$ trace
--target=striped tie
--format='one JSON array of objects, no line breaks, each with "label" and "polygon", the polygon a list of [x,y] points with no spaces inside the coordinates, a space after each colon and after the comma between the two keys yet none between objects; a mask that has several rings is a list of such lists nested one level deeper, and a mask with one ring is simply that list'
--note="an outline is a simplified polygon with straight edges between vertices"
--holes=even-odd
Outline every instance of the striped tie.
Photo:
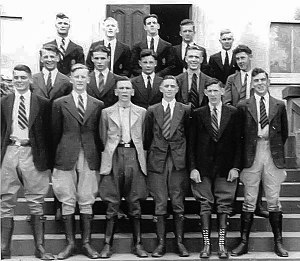
[{"label": "striped tie", "polygon": [[171,120],[171,114],[170,105],[168,104],[166,111],[164,113],[164,121],[162,129],[162,133],[163,135],[166,139],[170,138],[170,134]]},{"label": "striped tie", "polygon": [[49,71],[46,85],[47,93],[48,97],[50,97],[50,92],[52,88],[52,82],[51,75],[51,71]]},{"label": "striped tie", "polygon": [[152,93],[151,80],[151,76],[149,75],[148,74],[147,81],[148,79],[147,84],[147,89],[148,103],[150,102],[150,98]]},{"label": "striped tie", "polygon": [[78,95],[78,111],[81,121],[82,122],[83,122],[85,111],[83,101],[83,99],[81,95]]},{"label": "striped tie", "polygon": [[26,116],[25,102],[24,104],[25,99],[23,95],[21,95],[20,98],[20,102],[18,112],[18,124],[20,128],[21,129],[23,130],[28,127],[28,120]]},{"label": "striped tie", "polygon": [[64,58],[65,54],[65,50],[66,52],[65,47],[65,39],[66,38],[62,37],[61,44],[60,43],[60,48],[62,52],[62,55]]},{"label": "striped tie", "polygon": [[242,100],[246,99],[247,82],[247,79],[248,75],[246,72],[244,80],[244,84],[242,86],[240,96],[240,100]]},{"label": "striped tie", "polygon": [[199,106],[199,98],[197,88],[197,76],[195,72],[192,77],[192,81],[191,88],[189,94],[189,102],[191,103],[192,109],[198,108]]},{"label": "striped tie", "polygon": [[213,109],[213,111],[211,117],[211,121],[213,134],[213,138],[216,142],[218,135],[218,125],[217,114],[217,110],[215,106]]},{"label": "striped tie", "polygon": [[100,72],[99,75],[99,83],[98,88],[100,93],[101,93],[104,87],[104,76],[102,72]]},{"label": "striped tie", "polygon": [[262,130],[265,126],[269,124],[269,122],[266,112],[266,110],[264,102],[264,97],[261,97],[260,102],[260,122],[259,122],[261,125]]}]

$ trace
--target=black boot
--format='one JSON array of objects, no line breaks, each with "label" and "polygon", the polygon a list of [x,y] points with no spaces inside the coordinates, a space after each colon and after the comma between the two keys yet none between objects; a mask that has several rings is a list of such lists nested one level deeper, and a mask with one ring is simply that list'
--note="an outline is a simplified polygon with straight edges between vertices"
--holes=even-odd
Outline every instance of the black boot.
[{"label": "black boot", "polygon": [[251,228],[253,221],[254,213],[250,212],[242,212],[241,217],[241,241],[240,243],[236,248],[231,251],[231,255],[233,256],[237,256],[242,255],[248,253],[248,245]]},{"label": "black boot", "polygon": [[14,221],[12,217],[3,217],[5,218],[1,218],[1,259],[10,259],[11,255],[10,249],[11,245],[11,240],[13,232],[14,226]]},{"label": "black boot", "polygon": [[91,246],[90,241],[91,243],[91,239],[92,225],[93,215],[89,214],[80,214],[80,222],[82,234],[82,246],[83,254],[90,258],[91,259],[95,259],[100,257],[99,253]]},{"label": "black boot", "polygon": [[200,253],[200,258],[209,258],[211,254],[211,250],[210,235],[211,227],[210,229],[211,219],[211,214],[205,214],[201,215],[202,237],[203,235],[203,248],[201,252]]},{"label": "black boot", "polygon": [[133,253],[137,256],[141,258],[149,257],[148,256],[148,254],[144,249],[141,239],[141,231],[140,222],[140,218],[130,217],[131,225],[132,223],[133,238],[133,242],[134,246]]},{"label": "black boot", "polygon": [[265,218],[269,218],[269,212],[263,207],[262,203],[262,199],[263,189],[262,182],[260,182],[258,195],[257,199],[255,212],[254,212],[256,216],[259,216]]},{"label": "black boot", "polygon": [[75,218],[74,214],[70,214],[72,215],[63,215],[62,218],[64,223],[67,246],[58,254],[57,259],[65,259],[73,255],[75,251]]},{"label": "black boot", "polygon": [[154,222],[156,222],[157,236],[158,241],[158,245],[152,254],[152,257],[162,257],[166,252],[166,217],[163,215],[159,216],[154,217]]},{"label": "black boot", "polygon": [[62,203],[59,201],[58,200],[54,194],[54,200],[55,216],[55,221],[61,221],[62,219]]},{"label": "black boot", "polygon": [[220,259],[227,259],[228,257],[228,251],[226,247],[226,239],[227,221],[227,214],[223,213],[217,215],[218,221],[218,247],[219,247],[218,251],[218,255]]},{"label": "black boot", "polygon": [[117,220],[117,218],[119,217],[115,216],[111,218],[106,220],[106,229],[104,241],[104,246],[100,254],[100,258],[110,258],[112,255],[112,247],[114,234],[115,224]]},{"label": "black boot", "polygon": [[188,257],[189,255],[189,254],[186,248],[183,243],[184,235],[184,230],[183,232],[184,226],[184,215],[182,214],[174,214],[175,232],[176,247],[180,257]]},{"label": "black boot", "polygon": [[274,251],[278,256],[283,257],[288,257],[288,252],[284,249],[282,241],[282,213],[280,212],[270,212],[269,219],[272,229],[274,236]]},{"label": "black boot", "polygon": [[44,241],[45,223],[45,218],[41,215],[31,215],[31,223],[32,231],[34,239],[35,245],[35,255],[36,257],[41,259],[42,260],[53,260],[55,259],[53,255],[50,253],[46,253],[44,245]]}]

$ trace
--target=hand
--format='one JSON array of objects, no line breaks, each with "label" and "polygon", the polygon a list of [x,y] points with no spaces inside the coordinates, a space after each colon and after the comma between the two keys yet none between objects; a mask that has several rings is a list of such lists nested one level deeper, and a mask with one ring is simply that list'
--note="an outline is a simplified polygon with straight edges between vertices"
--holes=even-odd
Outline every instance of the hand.
[{"label": "hand", "polygon": [[239,173],[237,169],[231,169],[229,172],[228,176],[227,181],[232,182],[239,177]]},{"label": "hand", "polygon": [[195,182],[198,183],[202,182],[201,179],[201,177],[199,171],[197,169],[193,169],[190,174],[190,178]]}]

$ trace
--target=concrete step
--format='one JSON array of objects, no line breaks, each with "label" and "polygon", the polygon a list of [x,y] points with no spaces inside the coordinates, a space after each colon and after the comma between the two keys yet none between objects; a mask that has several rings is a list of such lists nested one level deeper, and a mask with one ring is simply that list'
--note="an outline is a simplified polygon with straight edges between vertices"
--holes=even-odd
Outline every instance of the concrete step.
[{"label": "concrete step", "polygon": [[[284,214],[283,225],[283,232],[300,232],[300,214]],[[27,216],[21,215],[23,216],[15,216],[15,225],[14,234],[17,235],[31,234],[31,229],[30,224],[27,220]],[[46,234],[59,234],[64,232],[63,223],[55,220],[53,215],[46,216],[47,220],[45,227]],[[200,218],[198,215],[188,214],[185,220],[185,232],[200,232]],[[251,231],[272,232],[268,219],[259,217],[255,217]],[[143,215],[141,224],[143,233],[148,233],[155,232],[155,224],[152,215]],[[92,233],[105,233],[105,215],[95,215],[94,217]],[[132,232],[130,223],[128,219],[120,219],[117,224],[116,229],[117,232],[126,233]],[[240,227],[240,215],[238,214],[229,219],[229,224],[228,231],[239,231]],[[167,231],[173,231],[173,219],[172,215],[167,220]],[[212,215],[212,229],[216,231],[217,229],[217,224],[216,215]],[[75,215],[78,234],[80,230],[79,225],[79,215]]]},{"label": "concrete step", "polygon": [[[273,234],[270,232],[252,232],[250,236],[249,247],[250,252],[256,252],[273,251]],[[12,255],[25,255],[23,256],[33,255],[34,247],[33,237],[30,235],[14,235],[12,242]],[[132,245],[132,236],[128,233],[116,233],[113,246],[115,253],[130,253]],[[54,254],[58,254],[65,245],[65,236],[61,234],[45,234],[46,244],[46,249]],[[185,233],[185,245],[190,252],[200,252],[202,245],[202,233],[194,232],[192,233]],[[300,239],[300,232],[284,232],[283,234],[285,247],[290,251],[299,251]],[[156,234],[152,233],[143,233],[143,243],[145,248],[148,252],[152,252],[156,246]],[[234,248],[239,242],[240,232],[227,232],[227,244],[229,249]],[[104,234],[92,234],[92,244],[98,252],[102,250]],[[174,233],[167,233],[167,252],[175,252],[174,237]],[[218,237],[217,232],[212,232],[211,238],[213,251],[217,251]],[[77,244],[77,248],[80,249],[80,235],[76,234]]]}]

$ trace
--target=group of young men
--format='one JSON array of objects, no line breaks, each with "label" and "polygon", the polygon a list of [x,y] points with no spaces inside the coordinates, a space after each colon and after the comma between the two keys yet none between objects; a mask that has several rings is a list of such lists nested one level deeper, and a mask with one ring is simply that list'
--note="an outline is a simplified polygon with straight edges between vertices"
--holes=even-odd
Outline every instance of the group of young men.
[{"label": "group of young men", "polygon": [[[268,217],[274,234],[274,245],[277,255],[284,257],[289,255],[282,245],[282,214],[279,200],[280,186],[286,175],[284,169],[284,144],[287,138],[287,117],[284,103],[272,97],[269,92],[270,83],[267,72],[260,68],[251,68],[252,50],[243,44],[232,50],[233,36],[229,29],[220,33],[221,52],[211,56],[207,64],[206,50],[194,43],[195,28],[192,20],[183,20],[179,29],[183,40],[181,45],[173,47],[158,36],[159,25],[157,16],[152,14],[144,17],[144,26],[148,37],[131,49],[117,40],[118,22],[109,16],[104,22],[105,40],[91,44],[85,66],[82,48],[68,38],[70,23],[69,18],[63,14],[58,14],[56,19],[57,39],[44,45],[40,51],[41,71],[33,75],[27,65],[16,65],[13,70],[13,84],[16,92],[1,98],[1,258],[9,258],[14,224],[13,218],[19,187],[24,186],[24,194],[29,206],[31,216],[30,220],[35,243],[35,256],[44,260],[52,260],[55,256],[45,251],[44,232],[43,202],[49,188],[50,175],[55,196],[62,205],[61,212],[65,230],[67,246],[57,255],[57,259],[66,259],[75,253],[75,209],[78,202],[80,215],[82,252],[91,259],[111,257],[114,234],[122,196],[126,200],[133,233],[133,253],[139,257],[148,257],[142,243],[141,222],[141,201],[147,198],[149,191],[155,202],[154,220],[156,224],[158,244],[152,253],[152,257],[162,257],[166,252],[166,234],[167,202],[170,197],[173,213],[175,241],[178,256],[185,257],[190,254],[184,244],[184,199],[190,185],[195,199],[199,202],[203,245],[200,258],[211,257],[211,214],[215,208],[218,220],[218,258],[229,258],[226,243],[227,219],[232,214],[238,180],[244,183],[244,200],[241,218],[241,243],[231,251],[231,255],[236,256],[247,253],[250,232],[254,213]],[[91,244],[91,229],[93,217],[93,205],[98,194],[103,201],[107,203],[104,245],[100,254]],[[260,182],[265,193],[268,211],[257,210]]]}]

